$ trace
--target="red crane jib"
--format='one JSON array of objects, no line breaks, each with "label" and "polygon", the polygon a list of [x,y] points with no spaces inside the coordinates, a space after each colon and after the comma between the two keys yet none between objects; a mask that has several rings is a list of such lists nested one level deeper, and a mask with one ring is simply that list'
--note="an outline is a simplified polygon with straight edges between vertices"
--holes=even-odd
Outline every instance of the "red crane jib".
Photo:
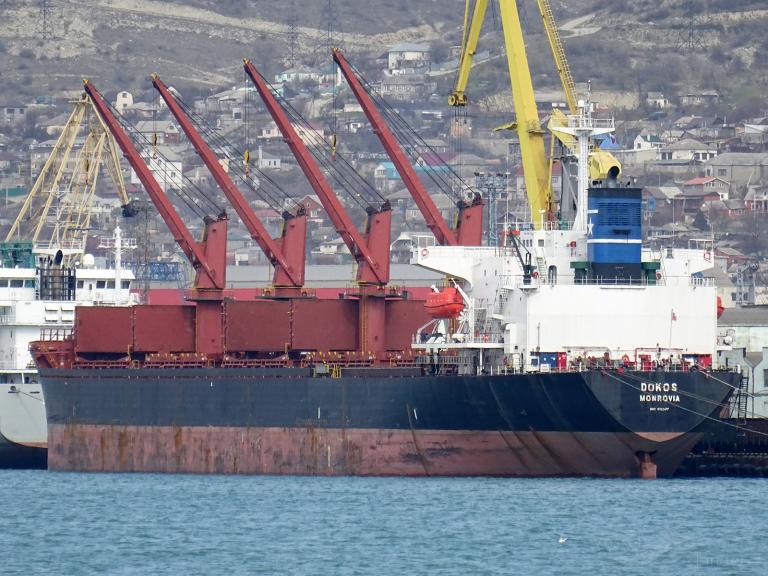
[{"label": "red crane jib", "polygon": [[428,227],[441,245],[480,246],[482,241],[482,230],[483,205],[482,199],[478,197],[470,203],[462,203],[459,207],[459,212],[456,228],[451,230],[410,163],[407,156],[343,54],[339,49],[333,48],[333,59],[338,64],[350,87],[386,151],[424,218]]},{"label": "red crane jib", "polygon": [[151,171],[142,158],[96,88],[86,79],[83,87],[126,157],[176,241],[197,272],[193,292],[200,297],[209,292],[203,299],[221,299],[221,292],[225,287],[227,231],[227,222],[224,216],[206,222],[203,241],[199,243],[194,240],[170,201],[154,177]]},{"label": "red crane jib", "polygon": [[391,226],[391,211],[387,208],[369,215],[365,234],[361,235],[353,225],[346,211],[339,201],[328,182],[290,122],[285,112],[272,94],[267,84],[259,72],[249,60],[244,59],[244,69],[256,87],[266,107],[276,124],[313,189],[319,198],[333,224],[358,264],[357,281],[362,284],[386,285],[389,280],[389,253]]},{"label": "red crane jib", "polygon": [[305,277],[305,250],[307,217],[303,213],[285,218],[282,237],[276,240],[271,237],[261,221],[253,211],[229,175],[220,164],[219,159],[203,139],[177,101],[157,74],[152,74],[152,83],[160,94],[179,123],[198,154],[205,164],[255,241],[276,270],[272,281],[276,287],[299,288],[303,286]]}]

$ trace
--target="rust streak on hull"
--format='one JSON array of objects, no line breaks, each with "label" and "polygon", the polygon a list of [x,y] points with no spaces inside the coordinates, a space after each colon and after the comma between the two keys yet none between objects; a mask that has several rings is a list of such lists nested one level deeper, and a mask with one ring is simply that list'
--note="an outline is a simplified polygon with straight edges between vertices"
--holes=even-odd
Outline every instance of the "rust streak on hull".
[{"label": "rust streak on hull", "polygon": [[[49,428],[49,468],[53,470],[241,474],[451,476],[580,476],[637,477],[641,475],[639,452],[648,446],[634,446],[638,438],[630,433],[590,432],[566,432],[432,431],[360,429],[221,427],[168,427],[73,424],[51,424]],[[671,475],[698,439],[699,434],[690,434],[656,445],[652,453],[659,477]]]}]

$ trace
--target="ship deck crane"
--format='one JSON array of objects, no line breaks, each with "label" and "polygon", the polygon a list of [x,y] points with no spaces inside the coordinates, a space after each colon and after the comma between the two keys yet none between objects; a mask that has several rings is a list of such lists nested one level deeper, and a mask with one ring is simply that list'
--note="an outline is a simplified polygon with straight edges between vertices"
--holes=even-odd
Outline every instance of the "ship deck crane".
[{"label": "ship deck crane", "polygon": [[446,222],[409,161],[405,153],[342,52],[337,48],[333,48],[333,57],[347,81],[351,89],[378,137],[423,216],[427,226],[433,233],[439,244],[451,246],[463,245],[468,246],[481,246],[483,229],[482,225],[483,207],[482,199],[478,197],[470,203],[461,202],[456,227],[452,229]]},{"label": "ship deck crane", "polygon": [[359,347],[362,352],[379,355],[384,352],[386,328],[386,293],[384,289],[389,280],[390,267],[391,209],[387,203],[379,211],[369,210],[365,234],[361,234],[354,226],[349,216],[301,138],[291,123],[285,111],[272,93],[269,86],[250,60],[244,58],[244,69],[256,87],[265,105],[313,189],[318,196],[331,221],[357,263],[357,280],[359,292],[358,327]]},{"label": "ship deck crane", "polygon": [[153,84],[179,123],[195,149],[232,205],[254,240],[274,267],[273,283],[276,295],[287,296],[294,293],[303,286],[305,274],[305,251],[307,218],[304,212],[294,215],[287,212],[283,212],[284,222],[282,237],[276,240],[271,237],[260,220],[253,211],[229,175],[223,168],[216,155],[203,139],[179,104],[158,75],[152,74]]},{"label": "ship deck crane", "polygon": [[95,107],[138,177],[180,248],[192,265],[196,273],[194,285],[187,298],[196,302],[196,351],[210,357],[220,357],[224,350],[222,318],[222,302],[225,294],[226,276],[227,216],[223,214],[205,218],[205,227],[202,242],[195,241],[172,204],[102,96],[89,80],[84,80],[84,87]]},{"label": "ship deck crane", "polygon": [[384,286],[389,282],[389,254],[391,219],[391,210],[387,206],[376,212],[369,214],[365,235],[358,232],[324,175],[312,158],[303,141],[272,93],[269,86],[250,60],[244,59],[244,68],[258,90],[267,109],[280,130],[284,138],[313,189],[318,196],[330,219],[358,264],[357,283]]}]

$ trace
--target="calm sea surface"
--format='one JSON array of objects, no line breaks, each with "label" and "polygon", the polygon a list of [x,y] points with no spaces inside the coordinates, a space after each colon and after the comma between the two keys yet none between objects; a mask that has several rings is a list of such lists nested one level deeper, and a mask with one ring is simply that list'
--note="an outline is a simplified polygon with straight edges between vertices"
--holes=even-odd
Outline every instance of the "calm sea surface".
[{"label": "calm sea surface", "polygon": [[0,471],[0,575],[54,574],[181,575],[193,574],[392,575],[552,574],[631,575],[768,574],[768,480],[718,479],[645,481],[572,479],[539,480],[250,477],[133,474],[127,475]]}]

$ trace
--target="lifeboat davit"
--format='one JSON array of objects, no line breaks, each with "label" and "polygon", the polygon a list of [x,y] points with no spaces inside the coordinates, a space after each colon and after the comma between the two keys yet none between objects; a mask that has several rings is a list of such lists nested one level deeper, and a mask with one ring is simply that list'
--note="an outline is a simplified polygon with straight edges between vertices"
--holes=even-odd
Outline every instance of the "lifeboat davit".
[{"label": "lifeboat davit", "polygon": [[725,309],[722,303],[722,300],[720,296],[717,296],[717,318],[720,318],[723,313]]},{"label": "lifeboat davit", "polygon": [[456,318],[460,315],[464,308],[464,304],[463,299],[458,289],[454,287],[443,288],[440,292],[434,292],[427,295],[425,306],[427,312],[431,317],[436,319],[440,318],[449,319]]}]

